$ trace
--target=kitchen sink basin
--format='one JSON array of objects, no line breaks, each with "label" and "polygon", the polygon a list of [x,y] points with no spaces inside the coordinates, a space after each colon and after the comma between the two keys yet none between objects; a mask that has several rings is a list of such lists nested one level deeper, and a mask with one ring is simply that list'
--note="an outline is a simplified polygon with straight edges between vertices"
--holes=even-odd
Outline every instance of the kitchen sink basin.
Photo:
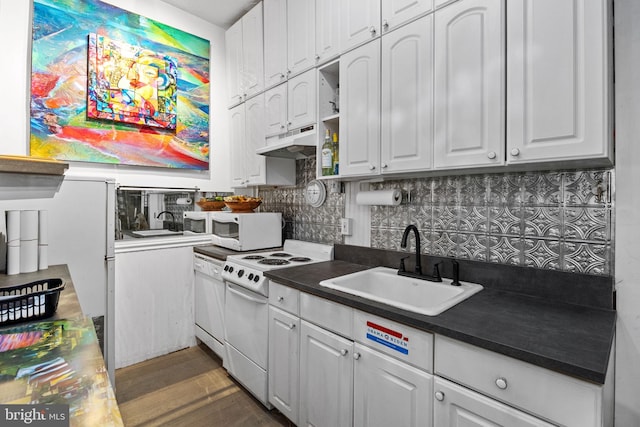
[{"label": "kitchen sink basin", "polygon": [[151,237],[164,236],[179,235],[183,234],[182,232],[165,229],[152,229],[148,230],[133,231],[130,233],[137,237]]},{"label": "kitchen sink basin", "polygon": [[330,279],[320,282],[321,286],[351,294],[413,312],[429,316],[435,316],[463,301],[483,289],[482,285],[460,281],[460,286],[451,286],[451,279],[442,278],[442,282],[434,282],[397,275],[397,270],[383,267],[374,268]]}]

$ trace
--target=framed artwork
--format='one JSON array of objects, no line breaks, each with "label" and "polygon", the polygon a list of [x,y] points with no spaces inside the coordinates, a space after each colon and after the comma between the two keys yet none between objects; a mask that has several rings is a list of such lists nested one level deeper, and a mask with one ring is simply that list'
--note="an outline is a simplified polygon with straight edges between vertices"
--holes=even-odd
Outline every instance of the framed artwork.
[{"label": "framed artwork", "polygon": [[203,170],[209,169],[209,107],[210,103],[209,56],[210,42],[202,38],[97,0],[34,0],[31,90],[30,155],[60,160]]}]

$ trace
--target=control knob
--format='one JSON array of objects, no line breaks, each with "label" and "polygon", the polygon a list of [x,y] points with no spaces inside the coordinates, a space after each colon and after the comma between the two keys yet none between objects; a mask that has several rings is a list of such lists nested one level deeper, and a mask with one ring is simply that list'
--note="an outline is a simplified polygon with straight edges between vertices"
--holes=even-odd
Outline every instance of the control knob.
[{"label": "control knob", "polygon": [[257,283],[259,281],[260,277],[258,274],[256,274],[253,279],[255,283],[256,282]]},{"label": "control knob", "polygon": [[237,274],[240,279],[243,276],[244,272],[244,270],[242,269],[238,271]]}]

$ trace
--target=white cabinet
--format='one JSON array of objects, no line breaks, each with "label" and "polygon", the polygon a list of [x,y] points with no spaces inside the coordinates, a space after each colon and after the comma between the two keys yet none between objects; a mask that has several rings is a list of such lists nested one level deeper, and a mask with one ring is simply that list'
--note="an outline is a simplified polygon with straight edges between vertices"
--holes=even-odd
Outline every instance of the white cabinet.
[{"label": "white cabinet", "polygon": [[523,0],[508,1],[507,50],[507,140],[508,145],[507,162],[511,164],[546,161],[564,161],[578,158],[611,160],[612,156],[612,121],[609,113],[611,76],[608,59],[611,33],[609,29],[610,1],[568,0],[547,1]]},{"label": "white cabinet", "polygon": [[380,141],[380,38],[344,54],[340,57],[340,98],[341,130],[339,151],[340,163],[340,176],[360,176],[375,175],[379,174]]},{"label": "white cabinet", "polygon": [[299,367],[300,321],[299,317],[290,314],[273,306],[269,306],[269,355],[268,368],[269,400],[279,411],[296,424],[298,423],[299,400]]},{"label": "white cabinet", "polygon": [[300,373],[300,416],[299,425],[323,427],[352,426],[353,404],[353,342],[331,332],[303,320],[301,326]]},{"label": "white cabinet", "polygon": [[195,335],[221,358],[224,359],[224,320],[225,286],[221,276],[223,261],[213,259],[199,254],[194,254],[194,285]]},{"label": "white cabinet", "polygon": [[346,52],[351,49],[359,45],[367,42],[380,35],[381,11],[380,0],[341,0],[341,34],[340,47],[342,52]]},{"label": "white cabinet", "polygon": [[549,427],[553,425],[506,405],[443,379],[436,377],[434,389],[435,402],[434,407],[434,426],[443,427],[454,427],[463,425],[467,427],[505,426],[512,427]]},{"label": "white cabinet", "polygon": [[269,88],[285,81],[287,77],[287,0],[263,0],[264,30],[264,80],[265,88]]},{"label": "white cabinet", "polygon": [[264,94],[260,94],[235,107],[230,110],[230,132],[232,187],[242,187],[260,185],[290,185],[295,183],[295,163],[294,159],[271,158],[256,154],[256,149],[265,146]]},{"label": "white cabinet", "polygon": [[505,136],[504,129],[505,115],[504,88],[505,84],[504,57],[504,0],[459,0],[435,11],[435,127],[434,156],[436,168],[443,169],[500,165],[504,163]]},{"label": "white cabinet", "polygon": [[433,0],[382,0],[381,7],[381,15],[382,21],[381,26],[383,34],[396,28],[402,24],[433,10]]},{"label": "white cabinet", "polygon": [[262,91],[264,87],[263,40],[263,12],[261,1],[225,32],[225,43],[227,52],[228,74],[229,105],[234,105],[253,95]]},{"label": "white cabinet", "polygon": [[315,0],[291,0],[287,2],[287,48],[288,52],[287,59],[288,73],[295,75],[316,65],[315,52]]},{"label": "white cabinet", "polygon": [[371,427],[401,426],[414,427],[431,426],[433,377],[425,372],[356,343],[354,357],[354,426]]},{"label": "white cabinet", "polygon": [[340,14],[341,0],[316,0],[315,9],[316,26],[315,47],[315,57],[317,65],[326,62],[336,57],[340,54],[340,26],[341,18]]},{"label": "white cabinet", "polygon": [[267,138],[274,135],[278,135],[286,132],[288,119],[287,118],[287,84],[284,83],[267,90],[264,95],[265,99],[265,133]]},{"label": "white cabinet", "polygon": [[315,123],[317,119],[316,114],[316,70],[313,69],[289,79],[287,86],[287,105],[288,129],[291,130]]},{"label": "white cabinet", "polygon": [[382,36],[382,70],[381,155],[380,172],[385,173],[426,170],[432,168],[433,161],[433,16],[429,15]]}]

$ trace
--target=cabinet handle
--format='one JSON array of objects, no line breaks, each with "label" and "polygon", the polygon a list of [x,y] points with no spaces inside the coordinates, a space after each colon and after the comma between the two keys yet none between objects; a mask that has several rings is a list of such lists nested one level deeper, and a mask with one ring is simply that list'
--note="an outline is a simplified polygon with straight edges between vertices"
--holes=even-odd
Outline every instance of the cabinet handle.
[{"label": "cabinet handle", "polygon": [[348,350],[347,349],[344,349],[340,350],[340,353],[342,356],[346,356],[348,354]]},{"label": "cabinet handle", "polygon": [[496,153],[492,151],[488,153],[487,156],[490,159],[495,159],[496,157]]},{"label": "cabinet handle", "polygon": [[369,166],[369,170],[375,170],[376,166],[375,168],[375,165],[370,164]]},{"label": "cabinet handle", "polygon": [[519,149],[517,148],[513,148],[510,152],[511,155],[514,156],[514,157],[519,155],[520,153]]},{"label": "cabinet handle", "polygon": [[376,32],[376,28],[373,26],[371,26],[369,30],[372,36],[375,36]]},{"label": "cabinet handle", "polygon": [[499,377],[501,378],[497,378],[495,382],[497,387],[500,389],[504,390],[507,389],[508,385],[507,381],[505,378]]},{"label": "cabinet handle", "polygon": [[382,26],[385,31],[388,30],[389,26],[388,21],[386,20],[384,20]]},{"label": "cabinet handle", "polygon": [[382,163],[381,166],[382,169],[385,169],[389,166],[385,163]]},{"label": "cabinet handle", "polygon": [[361,358],[361,354],[357,352],[356,351],[353,355],[353,359],[355,360],[359,360]]},{"label": "cabinet handle", "polygon": [[280,128],[283,129],[285,128],[285,125],[283,124],[281,124]]},{"label": "cabinet handle", "polygon": [[287,69],[287,75],[290,75],[292,73],[291,70]]},{"label": "cabinet handle", "polygon": [[278,298],[277,296],[277,300],[278,302],[282,302],[284,301],[284,297],[283,296],[279,296]]},{"label": "cabinet handle", "polygon": [[280,79],[284,79],[285,77],[285,75],[281,73],[280,75]]},{"label": "cabinet handle", "polygon": [[294,324],[290,324],[288,328],[290,329],[288,330],[292,330],[295,329],[296,325]]},{"label": "cabinet handle", "polygon": [[320,55],[316,54],[315,56],[315,60],[318,61],[320,60]]},{"label": "cabinet handle", "polygon": [[435,395],[436,400],[441,401],[443,401],[445,396],[443,392],[439,391],[437,391],[436,390]]}]

